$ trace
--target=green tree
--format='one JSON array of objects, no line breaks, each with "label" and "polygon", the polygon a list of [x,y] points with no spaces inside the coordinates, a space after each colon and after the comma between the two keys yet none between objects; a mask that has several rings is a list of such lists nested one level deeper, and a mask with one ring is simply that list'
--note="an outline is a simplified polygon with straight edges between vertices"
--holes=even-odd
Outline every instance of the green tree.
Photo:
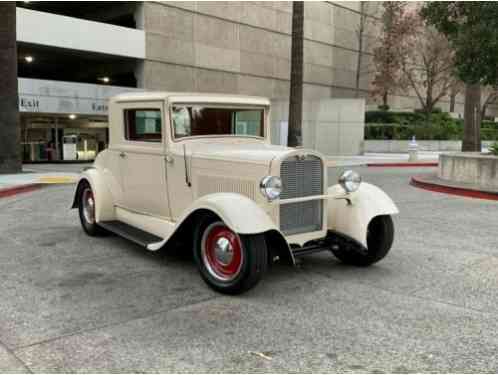
[{"label": "green tree", "polygon": [[17,74],[16,24],[16,7],[15,2],[0,2],[0,13],[2,16],[2,22],[0,22],[0,173],[13,173],[21,171],[20,148],[20,133],[18,121],[18,97]]},{"label": "green tree", "polygon": [[302,112],[303,90],[303,56],[304,34],[304,4],[301,0],[293,2],[292,25],[291,64],[290,94],[289,107],[289,119],[288,123],[289,131],[289,146],[294,147],[302,145]]},{"label": "green tree", "polygon": [[428,23],[433,25],[447,37],[455,52],[455,66],[458,77],[465,85],[465,94],[464,133],[462,145],[462,151],[481,151],[480,129],[481,119],[481,85],[497,86],[498,82],[498,3],[492,2],[454,2],[429,2],[424,4],[422,15]]}]

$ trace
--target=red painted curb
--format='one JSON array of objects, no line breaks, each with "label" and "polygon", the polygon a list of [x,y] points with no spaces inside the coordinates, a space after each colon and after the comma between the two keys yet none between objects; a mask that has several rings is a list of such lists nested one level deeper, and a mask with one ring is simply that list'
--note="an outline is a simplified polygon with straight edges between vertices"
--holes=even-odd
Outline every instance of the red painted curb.
[{"label": "red painted curb", "polygon": [[404,162],[403,162],[399,163],[367,163],[368,168],[369,167],[436,167],[439,165],[438,162],[416,163]]},{"label": "red painted curb", "polygon": [[27,185],[20,185],[9,188],[0,189],[0,198],[8,197],[11,196],[19,194],[33,191],[41,187],[41,184],[29,184]]},{"label": "red painted curb", "polygon": [[498,193],[487,192],[457,187],[445,186],[425,181],[423,181],[416,177],[412,177],[410,183],[413,186],[430,191],[460,196],[479,199],[492,200],[498,201]]}]

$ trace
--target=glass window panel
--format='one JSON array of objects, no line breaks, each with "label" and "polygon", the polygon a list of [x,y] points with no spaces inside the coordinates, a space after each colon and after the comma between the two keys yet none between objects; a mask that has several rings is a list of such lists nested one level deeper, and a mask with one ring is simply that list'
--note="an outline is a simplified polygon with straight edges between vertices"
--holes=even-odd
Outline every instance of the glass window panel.
[{"label": "glass window panel", "polygon": [[127,140],[147,142],[161,142],[162,138],[162,130],[161,111],[158,109],[128,109],[124,111],[125,117],[125,137]]},{"label": "glass window panel", "polygon": [[264,109],[217,108],[204,107],[200,106],[174,106],[172,109],[172,119],[175,136],[175,138],[190,136],[219,135],[254,136],[264,137]]}]

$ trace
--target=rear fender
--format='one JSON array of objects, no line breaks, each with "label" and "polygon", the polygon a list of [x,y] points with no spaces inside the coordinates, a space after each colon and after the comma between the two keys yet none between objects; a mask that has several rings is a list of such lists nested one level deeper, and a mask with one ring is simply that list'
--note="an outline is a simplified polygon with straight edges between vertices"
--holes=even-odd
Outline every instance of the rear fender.
[{"label": "rear fender", "polygon": [[389,196],[379,188],[373,185],[366,183],[361,183],[359,188],[355,193],[346,194],[340,185],[335,185],[328,188],[328,194],[336,197],[330,199],[328,205],[328,224],[329,230],[333,230],[347,235],[367,247],[367,229],[370,222],[374,217],[384,215],[393,215],[400,212]]},{"label": "rear fender", "polygon": [[92,190],[95,198],[95,218],[97,222],[114,220],[115,216],[113,198],[111,193],[105,182],[103,177],[98,169],[94,167],[84,170],[79,179],[73,199],[72,208],[78,208],[78,200],[81,189],[85,181],[90,184]]}]

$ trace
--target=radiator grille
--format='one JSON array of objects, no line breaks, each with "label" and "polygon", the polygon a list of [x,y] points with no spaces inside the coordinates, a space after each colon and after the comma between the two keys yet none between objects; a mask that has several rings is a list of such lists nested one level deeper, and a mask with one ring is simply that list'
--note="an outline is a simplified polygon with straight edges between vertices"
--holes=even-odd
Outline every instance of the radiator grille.
[{"label": "radiator grille", "polygon": [[[279,199],[289,199],[323,194],[323,166],[320,158],[308,155],[304,159],[293,157],[283,161],[281,165],[281,177],[283,184],[283,191]],[[322,218],[323,200],[313,200],[311,201],[283,204],[280,207],[280,228],[284,234],[289,235],[302,233],[320,230],[322,226]]]}]

